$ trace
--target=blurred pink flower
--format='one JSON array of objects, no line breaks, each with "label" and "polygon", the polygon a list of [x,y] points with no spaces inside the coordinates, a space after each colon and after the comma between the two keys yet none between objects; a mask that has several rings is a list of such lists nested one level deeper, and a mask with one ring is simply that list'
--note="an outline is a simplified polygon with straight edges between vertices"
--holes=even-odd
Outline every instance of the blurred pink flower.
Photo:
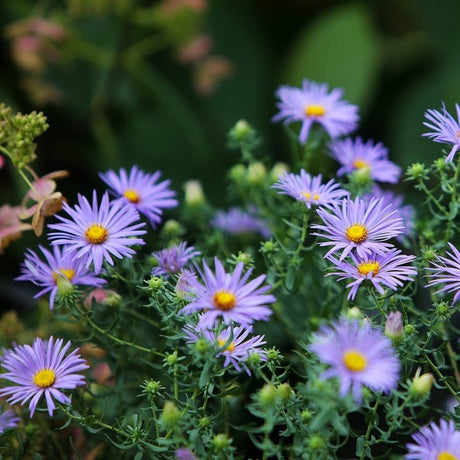
[{"label": "blurred pink flower", "polygon": [[0,254],[2,254],[4,249],[6,248],[11,241],[19,239],[22,235],[22,231],[28,230],[32,228],[30,224],[26,224],[21,221],[19,216],[23,210],[22,207],[18,206],[12,207],[8,204],[0,207]]}]

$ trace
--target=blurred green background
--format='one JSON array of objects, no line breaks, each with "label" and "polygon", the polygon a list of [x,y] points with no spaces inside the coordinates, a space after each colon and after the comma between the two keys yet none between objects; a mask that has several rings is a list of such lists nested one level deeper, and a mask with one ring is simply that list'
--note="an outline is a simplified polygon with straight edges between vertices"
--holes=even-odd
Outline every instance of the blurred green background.
[{"label": "blurred green background", "polygon": [[[404,167],[414,161],[430,162],[439,149],[421,136],[423,115],[427,108],[439,108],[443,100],[452,113],[454,102],[459,102],[460,53],[457,25],[460,14],[460,3],[456,0],[376,0],[372,1],[288,0],[283,2],[264,0],[168,0],[160,1],[124,0],[75,0],[59,1],[16,0],[0,2],[0,99],[18,111],[43,110],[51,127],[38,141],[38,158],[34,166],[39,175],[61,169],[70,170],[71,176],[59,183],[59,189],[73,203],[77,192],[87,194],[94,188],[103,189],[96,172],[136,164],[146,171],[162,170],[181,198],[183,183],[189,179],[201,179],[207,197],[214,206],[225,206],[225,172],[237,159],[235,153],[225,148],[226,133],[239,118],[246,118],[264,138],[259,154],[274,161],[288,161],[289,147],[283,128],[269,121],[276,112],[274,92],[280,84],[300,85],[302,77],[344,88],[346,99],[359,105],[362,118],[360,135],[384,142],[390,149],[392,160]],[[28,233],[22,241],[12,243],[1,257],[3,283],[17,274],[24,248],[36,244],[35,237]],[[0,203],[19,204],[26,189],[8,163],[0,172]],[[40,242],[46,245],[46,236],[41,236]]]}]

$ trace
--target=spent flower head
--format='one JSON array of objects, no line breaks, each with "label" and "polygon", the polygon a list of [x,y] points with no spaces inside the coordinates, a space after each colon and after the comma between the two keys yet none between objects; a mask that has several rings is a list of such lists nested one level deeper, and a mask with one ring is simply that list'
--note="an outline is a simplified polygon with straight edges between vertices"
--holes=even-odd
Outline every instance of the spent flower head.
[{"label": "spent flower head", "polygon": [[247,326],[257,320],[268,320],[272,312],[268,304],[275,302],[275,296],[265,293],[270,289],[269,285],[261,286],[265,279],[266,275],[261,275],[249,282],[252,269],[243,274],[244,264],[239,262],[232,273],[227,273],[219,259],[215,258],[215,273],[211,270],[204,260],[203,265],[203,270],[197,268],[202,281],[190,279],[190,303],[181,310],[183,314],[189,314],[193,312],[205,312],[200,316],[199,328],[212,328],[221,318],[226,325],[235,322]]},{"label": "spent flower head", "polygon": [[332,246],[325,257],[342,250],[340,258],[342,261],[352,250],[356,251],[359,257],[365,257],[371,253],[382,254],[393,246],[385,241],[401,234],[404,228],[402,219],[396,211],[382,199],[372,199],[367,203],[359,197],[354,200],[343,199],[341,205],[332,202],[330,210],[320,208],[317,212],[323,221],[323,225],[315,225],[311,227],[321,231],[313,234],[328,240],[320,243],[320,246]]},{"label": "spent flower head", "polygon": [[123,202],[133,207],[140,213],[146,216],[153,227],[160,223],[163,209],[175,207],[178,203],[175,198],[175,192],[169,188],[170,182],[169,180],[158,182],[161,175],[160,171],[150,174],[140,170],[137,166],[133,166],[128,174],[124,168],[121,168],[118,174],[112,170],[99,174],[100,178],[110,187],[110,192],[117,197],[123,200]]},{"label": "spent flower head", "polygon": [[442,112],[434,109],[430,109],[425,112],[425,117],[427,121],[423,122],[423,125],[432,130],[421,135],[431,139],[435,142],[451,145],[451,149],[445,161],[450,163],[453,159],[456,153],[460,148],[460,106],[455,104],[457,119],[456,119],[447,111],[444,103],[442,103]]},{"label": "spent flower head", "polygon": [[71,345],[70,340],[63,346],[63,339],[55,339],[51,336],[49,340],[35,339],[32,345],[19,345],[5,352],[2,361],[2,366],[7,372],[0,375],[0,377],[13,383],[13,385],[5,384],[0,390],[0,396],[7,396],[9,404],[14,404],[20,402],[22,406],[29,401],[30,417],[32,417],[42,396],[45,397],[48,412],[51,417],[56,407],[54,400],[64,404],[70,404],[70,398],[61,391],[75,388],[85,384],[85,377],[79,373],[89,367],[76,350],[65,356]]},{"label": "spent flower head", "polygon": [[302,168],[299,175],[286,172],[280,177],[278,182],[271,186],[273,188],[278,189],[280,194],[285,194],[290,196],[299,201],[304,202],[307,208],[310,209],[312,205],[328,207],[330,203],[349,195],[348,191],[341,189],[339,184],[332,179],[323,185],[321,174],[313,177]]},{"label": "spent flower head", "polygon": [[108,193],[104,193],[99,207],[96,192],[94,190],[92,204],[82,195],[78,194],[78,204],[72,208],[64,202],[64,209],[70,218],[63,217],[59,215],[55,216],[60,222],[48,226],[55,231],[48,234],[53,244],[64,245],[66,250],[75,250],[77,258],[83,258],[88,266],[93,263],[95,272],[100,274],[104,260],[113,266],[112,256],[117,258],[130,257],[136,252],[130,247],[137,244],[144,244],[143,240],[136,237],[147,233],[141,228],[146,224],[139,222],[138,212],[121,199],[109,203]]},{"label": "spent flower head", "polygon": [[289,86],[282,86],[277,90],[276,94],[280,101],[277,106],[281,111],[272,118],[274,122],[284,120],[285,124],[298,121],[302,123],[299,135],[299,140],[303,145],[307,141],[311,128],[314,123],[321,125],[331,138],[335,138],[342,135],[347,135],[356,129],[359,120],[358,107],[343,100],[342,101],[343,89],[336,88],[329,92],[329,88],[327,84],[323,83],[321,84],[304,79],[302,83],[302,88],[296,88]]},{"label": "spent flower head", "polygon": [[337,377],[340,381],[340,395],[344,396],[351,390],[355,401],[358,405],[362,400],[362,393],[363,385],[377,392],[389,392],[397,387],[399,377],[400,365],[390,340],[379,330],[373,328],[369,322],[361,323],[357,320],[350,321],[342,318],[331,326],[326,326],[314,335],[310,349],[319,356],[320,360],[331,367],[322,374],[323,379]]},{"label": "spent flower head", "polygon": [[21,275],[15,279],[21,281],[29,281],[42,288],[33,298],[40,297],[47,293],[50,293],[50,308],[53,309],[55,297],[58,292],[58,282],[60,278],[64,278],[74,286],[80,285],[100,287],[107,282],[103,279],[98,277],[87,268],[81,259],[75,258],[75,251],[66,251],[58,246],[53,246],[53,253],[41,246],[39,247],[46,261],[43,261],[33,250],[27,249],[24,262],[21,266]]}]

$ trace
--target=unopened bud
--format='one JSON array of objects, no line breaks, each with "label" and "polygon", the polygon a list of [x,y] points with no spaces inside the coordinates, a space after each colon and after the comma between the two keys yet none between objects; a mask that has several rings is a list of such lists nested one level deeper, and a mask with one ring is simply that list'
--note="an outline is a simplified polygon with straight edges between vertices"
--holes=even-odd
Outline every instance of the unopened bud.
[{"label": "unopened bud", "polygon": [[409,388],[409,395],[415,398],[423,398],[429,395],[435,380],[433,374],[429,373],[425,373],[420,376],[421,368],[418,368]]},{"label": "unopened bud", "polygon": [[285,173],[288,172],[289,168],[287,164],[279,162],[274,165],[270,172],[270,182],[274,182],[278,181],[281,176]]},{"label": "unopened bud", "polygon": [[266,167],[260,162],[254,162],[249,165],[247,171],[247,179],[248,183],[255,185],[260,184],[264,182],[267,175]]},{"label": "unopened bud", "polygon": [[165,425],[170,426],[175,425],[179,419],[180,417],[180,411],[174,402],[168,400],[168,401],[165,402],[161,416],[161,420]]},{"label": "unopened bud", "polygon": [[346,313],[346,318],[350,320],[359,319],[357,320],[362,319],[362,313],[359,307],[355,306],[350,308],[349,308],[347,312]]},{"label": "unopened bud", "polygon": [[385,332],[386,336],[393,340],[399,339],[403,335],[404,331],[404,327],[402,317],[400,310],[395,312],[391,312],[388,316],[386,320],[385,327]]},{"label": "unopened bud", "polygon": [[287,383],[283,383],[277,387],[277,393],[281,400],[285,401],[289,399],[293,393],[291,386]]},{"label": "unopened bud", "polygon": [[277,391],[274,385],[270,384],[265,384],[259,392],[258,399],[259,399],[259,403],[263,406],[269,406],[273,405],[276,400],[277,395]]},{"label": "unopened bud", "polygon": [[213,444],[217,451],[218,450],[222,450],[226,448],[231,442],[231,438],[230,440],[225,434],[221,433],[214,436],[213,440]]},{"label": "unopened bud", "polygon": [[206,201],[202,186],[200,182],[196,180],[189,180],[184,184],[185,196],[184,200],[186,205],[190,207],[198,207],[204,205]]}]

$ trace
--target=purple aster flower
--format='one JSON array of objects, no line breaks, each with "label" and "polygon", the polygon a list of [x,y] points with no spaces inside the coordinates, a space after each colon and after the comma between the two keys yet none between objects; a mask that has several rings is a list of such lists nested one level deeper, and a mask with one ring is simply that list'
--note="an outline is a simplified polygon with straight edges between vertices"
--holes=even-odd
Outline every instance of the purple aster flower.
[{"label": "purple aster flower", "polygon": [[51,417],[56,406],[53,398],[64,405],[70,403],[70,398],[59,390],[66,389],[72,389],[85,384],[85,377],[77,373],[89,367],[86,363],[74,349],[67,357],[63,357],[71,345],[70,341],[63,346],[63,339],[56,339],[51,336],[49,340],[35,339],[33,345],[19,345],[5,352],[2,361],[2,365],[7,371],[1,377],[14,383],[14,386],[6,386],[0,389],[0,396],[9,396],[8,403],[13,404],[20,402],[23,406],[28,400],[32,418],[42,394],[45,398],[49,414]]},{"label": "purple aster flower", "polygon": [[361,325],[358,320],[349,321],[343,318],[331,326],[323,327],[318,333],[314,334],[311,350],[318,355],[320,360],[331,367],[320,376],[324,379],[336,377],[340,380],[340,395],[345,396],[351,390],[355,401],[358,405],[362,399],[362,386],[366,386],[376,392],[380,391],[387,392],[396,388],[398,383],[400,365],[390,339],[384,336],[380,330],[375,329],[367,322]]},{"label": "purple aster flower", "polygon": [[331,138],[335,138],[341,135],[347,135],[356,129],[359,118],[357,106],[351,104],[342,100],[343,93],[342,89],[336,88],[329,92],[329,88],[327,84],[319,84],[315,82],[304,79],[302,83],[302,88],[298,88],[287,86],[282,86],[277,90],[276,94],[280,101],[277,106],[281,111],[271,119],[275,122],[284,119],[285,124],[298,121],[302,122],[299,138],[300,143],[304,144],[307,140],[311,128],[314,122],[321,125]]},{"label": "purple aster flower", "polygon": [[15,428],[18,424],[20,420],[20,417],[16,415],[13,411],[13,410],[10,409],[5,411],[0,414],[0,434],[1,434],[6,430],[10,428]]},{"label": "purple aster flower", "polygon": [[286,194],[291,196],[297,200],[304,202],[308,210],[313,205],[319,206],[320,205],[327,207],[331,202],[349,195],[348,191],[341,189],[339,184],[332,179],[325,184],[321,184],[322,178],[321,174],[313,177],[306,173],[302,168],[299,175],[285,172],[280,178],[278,182],[271,187],[280,190],[280,194]]},{"label": "purple aster flower", "polygon": [[460,297],[460,252],[449,242],[449,246],[452,252],[447,251],[445,257],[440,256],[436,256],[436,262],[432,262],[432,267],[426,268],[433,273],[430,274],[431,280],[427,285],[429,287],[444,284],[444,286],[439,288],[435,293],[435,294],[446,291],[450,293],[455,292],[453,303],[455,303]]},{"label": "purple aster flower", "polygon": [[127,205],[124,201],[119,200],[109,203],[108,193],[104,193],[99,208],[98,205],[96,191],[94,191],[92,207],[84,196],[78,195],[78,204],[72,208],[65,202],[63,208],[71,219],[56,215],[60,222],[48,226],[56,231],[49,234],[52,244],[65,245],[65,250],[76,250],[76,257],[85,259],[87,268],[93,261],[95,273],[100,273],[104,259],[110,266],[114,264],[112,256],[118,258],[129,257],[136,252],[130,246],[138,244],[144,244],[144,240],[134,237],[147,233],[140,228],[146,224],[139,222],[139,215],[135,208]]},{"label": "purple aster flower", "polygon": [[224,367],[228,367],[231,364],[239,373],[244,369],[248,375],[252,375],[245,363],[251,354],[258,353],[262,361],[267,361],[267,351],[261,348],[266,342],[263,335],[258,335],[247,338],[252,331],[252,326],[247,326],[242,325],[235,327],[228,327],[219,332],[206,329],[197,334],[196,329],[190,326],[183,329],[187,336],[186,343],[194,343],[202,337],[207,341],[218,346],[220,350],[216,356],[225,356]]},{"label": "purple aster flower", "polygon": [[160,171],[150,174],[144,172],[134,165],[128,175],[127,171],[123,168],[121,168],[118,175],[111,169],[105,173],[99,173],[100,178],[111,188],[110,192],[116,196],[122,198],[125,203],[129,203],[149,219],[150,223],[154,227],[161,222],[162,209],[175,207],[178,203],[175,198],[175,192],[169,189],[170,181],[166,180],[162,182],[158,182],[161,175]]},{"label": "purple aster flower", "polygon": [[195,456],[191,450],[187,448],[180,448],[175,451],[175,458],[178,460],[197,460]]},{"label": "purple aster flower", "polygon": [[372,140],[368,140],[365,144],[360,136],[353,140],[349,138],[332,142],[329,146],[333,157],[342,165],[337,172],[338,177],[346,174],[350,174],[356,171],[367,171],[371,179],[380,182],[397,183],[401,175],[401,168],[388,159],[388,149],[381,143],[374,144]]},{"label": "purple aster flower", "polygon": [[391,208],[398,211],[399,215],[402,219],[404,225],[404,229],[401,235],[397,235],[396,239],[401,242],[403,236],[409,237],[414,234],[415,224],[415,210],[413,206],[403,204],[404,199],[402,195],[396,194],[390,190],[385,190],[376,185],[374,185],[370,193],[363,195],[362,198],[365,202],[369,203],[372,198],[384,199],[385,205],[391,205]]},{"label": "purple aster flower", "polygon": [[256,320],[267,320],[273,311],[266,305],[275,302],[275,297],[270,294],[264,294],[272,287],[268,285],[260,287],[267,276],[261,275],[249,282],[248,281],[253,269],[248,270],[243,276],[244,263],[238,263],[233,273],[226,273],[221,262],[215,257],[215,274],[203,261],[203,271],[198,270],[203,282],[194,281],[191,287],[191,302],[182,309],[181,313],[188,314],[197,311],[204,311],[199,322],[200,328],[211,328],[217,323],[219,316],[227,325],[233,321],[247,326]]},{"label": "purple aster flower", "polygon": [[343,250],[339,260],[343,260],[354,248],[361,258],[372,252],[382,254],[392,247],[391,244],[381,242],[399,235],[403,230],[403,224],[397,210],[394,210],[381,199],[371,199],[368,205],[359,197],[354,200],[343,199],[341,207],[335,203],[331,203],[331,211],[319,208],[317,212],[325,224],[311,226],[323,232],[313,234],[328,239],[319,246],[332,246],[325,257],[338,251]]},{"label": "purple aster flower", "polygon": [[433,131],[422,134],[422,136],[428,137],[437,143],[450,144],[452,145],[451,150],[446,158],[446,162],[451,162],[453,159],[455,154],[460,148],[460,108],[458,104],[455,105],[457,116],[457,121],[447,111],[444,103],[442,103],[442,112],[432,109],[427,110],[425,113],[425,117],[429,122],[423,122],[424,126],[425,126]]},{"label": "purple aster flower", "polygon": [[183,242],[178,245],[151,254],[158,260],[159,266],[152,269],[152,274],[156,276],[163,275],[167,275],[179,272],[187,263],[192,258],[199,255],[201,253],[195,250],[193,246],[187,247],[187,242]]},{"label": "purple aster flower", "polygon": [[42,288],[33,298],[40,297],[49,292],[50,294],[50,308],[53,309],[55,297],[58,291],[58,286],[57,282],[60,277],[64,277],[74,285],[82,285],[100,287],[107,281],[96,276],[87,269],[81,259],[75,258],[75,251],[64,251],[58,246],[53,246],[53,254],[46,248],[39,246],[42,253],[45,256],[46,262],[42,261],[34,251],[28,249],[25,256],[25,260],[21,267],[21,275],[15,280],[29,281]]},{"label": "purple aster flower", "polygon": [[361,283],[368,279],[371,282],[380,294],[384,294],[383,285],[395,291],[403,285],[403,281],[411,281],[418,271],[412,265],[408,265],[411,261],[415,260],[415,256],[408,256],[401,254],[401,250],[392,249],[383,254],[375,254],[371,252],[364,257],[361,257],[351,254],[351,262],[344,260],[340,261],[332,256],[327,257],[335,266],[337,270],[327,275],[335,275],[339,276],[339,280],[348,279],[353,279],[346,287],[351,288],[348,294],[347,298],[353,300]]},{"label": "purple aster flower", "polygon": [[434,421],[426,426],[422,427],[420,431],[412,436],[415,443],[410,443],[406,445],[408,452],[405,456],[405,460],[454,460],[460,458],[460,432],[456,429],[452,420],[448,421],[441,419],[438,427]]},{"label": "purple aster flower", "polygon": [[232,207],[226,212],[221,211],[217,212],[211,222],[214,227],[232,235],[245,235],[257,232],[265,238],[270,238],[271,233],[265,221],[255,216],[254,213],[246,212],[236,207]]}]

